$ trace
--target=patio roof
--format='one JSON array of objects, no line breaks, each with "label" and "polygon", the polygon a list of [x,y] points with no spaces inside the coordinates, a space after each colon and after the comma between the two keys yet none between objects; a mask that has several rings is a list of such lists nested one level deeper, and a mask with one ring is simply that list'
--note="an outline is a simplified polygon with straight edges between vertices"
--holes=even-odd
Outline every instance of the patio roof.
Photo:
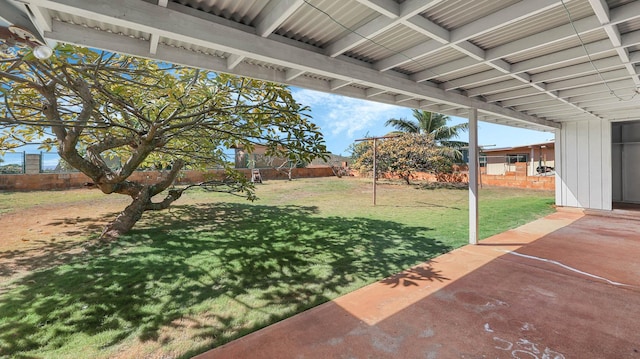
[{"label": "patio roof", "polygon": [[46,39],[82,45],[288,84],[296,86],[467,118],[468,108],[478,108],[478,120],[541,130],[554,130],[562,121],[600,119],[613,121],[634,118],[640,108],[639,81],[636,65],[640,60],[640,2],[629,0],[548,0],[527,1],[505,0],[228,0],[122,0],[100,1],[70,0],[0,0],[0,9],[13,5],[27,15]]}]

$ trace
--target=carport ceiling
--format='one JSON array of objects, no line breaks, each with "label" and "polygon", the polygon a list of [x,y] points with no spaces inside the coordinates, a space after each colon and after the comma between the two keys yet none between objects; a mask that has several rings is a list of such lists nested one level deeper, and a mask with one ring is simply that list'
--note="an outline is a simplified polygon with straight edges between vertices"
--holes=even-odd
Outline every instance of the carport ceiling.
[{"label": "carport ceiling", "polygon": [[640,96],[636,96],[640,84],[636,64],[640,59],[640,1],[626,0],[232,0],[112,0],[108,1],[66,0],[16,0],[15,4],[29,15],[45,38],[284,83],[300,87],[465,117],[469,107],[477,107],[480,120],[530,128],[551,130],[564,121],[599,119],[612,121],[636,118],[640,105]]}]

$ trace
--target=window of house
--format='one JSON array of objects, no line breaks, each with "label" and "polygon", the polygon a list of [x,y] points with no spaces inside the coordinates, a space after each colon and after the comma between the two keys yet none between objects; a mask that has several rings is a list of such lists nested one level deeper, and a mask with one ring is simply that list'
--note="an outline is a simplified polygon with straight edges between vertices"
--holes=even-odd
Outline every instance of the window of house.
[{"label": "window of house", "polygon": [[509,155],[506,155],[507,159],[507,162],[511,164],[516,163],[524,162],[528,162],[528,155],[526,154],[513,154]]}]

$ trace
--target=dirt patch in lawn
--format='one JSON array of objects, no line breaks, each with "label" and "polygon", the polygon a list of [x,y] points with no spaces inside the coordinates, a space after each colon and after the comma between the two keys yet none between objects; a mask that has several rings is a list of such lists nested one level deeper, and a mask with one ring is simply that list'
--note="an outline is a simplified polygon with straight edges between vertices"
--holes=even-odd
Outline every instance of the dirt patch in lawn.
[{"label": "dirt patch in lawn", "polygon": [[[88,238],[99,235],[104,225],[126,206],[128,200],[123,196],[106,196],[94,199],[61,204],[47,204],[34,206],[27,209],[19,209],[0,215],[0,282],[7,280],[20,274],[66,262],[70,257],[84,250],[84,244]],[[71,197],[76,192],[88,190],[73,190],[67,191]]]}]

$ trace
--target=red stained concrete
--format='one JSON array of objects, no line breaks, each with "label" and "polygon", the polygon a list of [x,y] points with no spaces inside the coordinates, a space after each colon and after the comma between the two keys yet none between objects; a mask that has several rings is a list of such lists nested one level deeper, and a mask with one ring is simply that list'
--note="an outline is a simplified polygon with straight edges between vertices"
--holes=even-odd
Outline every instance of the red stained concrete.
[{"label": "red stained concrete", "polygon": [[487,239],[476,246],[466,246],[263,329],[203,354],[196,358],[518,358],[536,359],[603,358],[640,358],[640,221],[591,215],[564,210],[518,228]]}]

